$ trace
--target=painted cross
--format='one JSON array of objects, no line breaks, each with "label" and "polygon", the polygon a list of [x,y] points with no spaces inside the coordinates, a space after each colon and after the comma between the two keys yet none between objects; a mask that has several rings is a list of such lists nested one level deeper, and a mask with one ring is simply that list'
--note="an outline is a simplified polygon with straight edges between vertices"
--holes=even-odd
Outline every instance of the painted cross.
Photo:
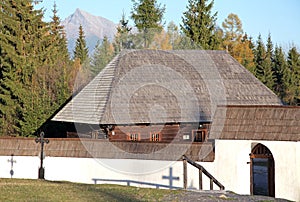
[{"label": "painted cross", "polygon": [[10,172],[11,178],[13,177],[14,173],[13,168],[13,164],[16,163],[16,160],[13,159],[14,155],[15,154],[11,154],[11,159],[8,159],[8,162],[11,163],[11,168]]},{"label": "painted cross", "polygon": [[35,139],[36,144],[37,143],[40,143],[41,145],[40,160],[40,165],[38,177],[40,179],[44,179],[44,175],[45,171],[43,166],[44,152],[44,143],[48,144],[49,142],[49,140],[44,138],[44,134],[45,136],[44,132],[41,132],[40,135],[40,137]]},{"label": "painted cross", "polygon": [[178,182],[179,178],[180,177],[174,177],[173,175],[173,171],[172,167],[170,167],[169,172],[169,176],[163,176],[162,179],[168,179],[169,181],[169,185],[171,190],[173,187],[173,180],[177,180]]}]

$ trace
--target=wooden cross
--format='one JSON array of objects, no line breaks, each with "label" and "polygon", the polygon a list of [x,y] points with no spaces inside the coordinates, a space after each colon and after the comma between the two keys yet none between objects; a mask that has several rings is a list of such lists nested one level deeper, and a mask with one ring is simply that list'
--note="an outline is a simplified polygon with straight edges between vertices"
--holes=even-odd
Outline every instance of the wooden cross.
[{"label": "wooden cross", "polygon": [[44,173],[45,171],[43,166],[44,152],[44,143],[48,144],[49,142],[49,140],[44,138],[44,134],[45,136],[44,132],[41,132],[40,134],[40,138],[36,138],[35,141],[36,143],[40,143],[41,145],[40,160],[40,165],[38,178],[40,179],[44,179]]},{"label": "wooden cross", "polygon": [[8,162],[11,163],[11,168],[10,172],[11,178],[13,177],[14,173],[13,168],[13,164],[16,163],[16,160],[13,160],[14,154],[11,154],[11,159],[8,159]]},{"label": "wooden cross", "polygon": [[161,178],[166,179],[170,180],[169,181],[169,185],[171,190],[173,187],[173,180],[177,180],[178,182],[179,178],[180,177],[174,177],[173,175],[173,171],[172,167],[170,167],[169,172],[169,176],[164,176]]}]

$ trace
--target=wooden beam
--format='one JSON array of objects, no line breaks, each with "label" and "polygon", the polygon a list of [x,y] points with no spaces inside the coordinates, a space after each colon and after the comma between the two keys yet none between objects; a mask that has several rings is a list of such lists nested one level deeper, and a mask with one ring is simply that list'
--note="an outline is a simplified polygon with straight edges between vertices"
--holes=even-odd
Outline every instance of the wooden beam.
[{"label": "wooden beam", "polygon": [[183,169],[184,173],[183,171],[184,177],[183,179],[184,183],[184,189],[187,189],[187,161],[184,157],[183,160]]},{"label": "wooden beam", "polygon": [[199,169],[199,190],[202,190],[203,188],[202,174],[202,169]]}]

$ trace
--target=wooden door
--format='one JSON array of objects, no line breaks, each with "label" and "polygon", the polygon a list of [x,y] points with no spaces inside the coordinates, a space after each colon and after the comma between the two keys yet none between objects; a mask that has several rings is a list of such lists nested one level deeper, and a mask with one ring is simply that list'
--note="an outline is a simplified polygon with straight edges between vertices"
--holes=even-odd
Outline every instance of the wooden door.
[{"label": "wooden door", "polygon": [[263,195],[275,197],[275,168],[273,156],[270,150],[265,146],[261,144],[257,144],[252,150],[251,154],[250,155],[250,167],[251,165],[250,172],[250,178],[251,183],[250,184],[250,188],[251,194],[256,195]]}]

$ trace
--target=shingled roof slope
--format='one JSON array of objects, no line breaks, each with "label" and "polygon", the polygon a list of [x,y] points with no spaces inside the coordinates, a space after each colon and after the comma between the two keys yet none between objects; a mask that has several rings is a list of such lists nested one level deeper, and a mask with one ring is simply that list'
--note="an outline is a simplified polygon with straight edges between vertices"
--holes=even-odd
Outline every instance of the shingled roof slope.
[{"label": "shingled roof slope", "polygon": [[264,140],[275,141],[273,140],[282,141],[300,141],[300,107],[278,106],[220,106],[216,111],[214,121],[211,126],[210,137],[212,139],[248,140]]},{"label": "shingled roof slope", "polygon": [[123,52],[115,57],[114,60],[62,109],[52,120],[56,121],[60,121],[95,124],[124,124],[147,123],[188,122],[211,121],[216,105],[281,105],[280,101],[276,95],[258,80],[227,53],[222,51],[187,50],[169,51],[147,50],[129,50]]}]

